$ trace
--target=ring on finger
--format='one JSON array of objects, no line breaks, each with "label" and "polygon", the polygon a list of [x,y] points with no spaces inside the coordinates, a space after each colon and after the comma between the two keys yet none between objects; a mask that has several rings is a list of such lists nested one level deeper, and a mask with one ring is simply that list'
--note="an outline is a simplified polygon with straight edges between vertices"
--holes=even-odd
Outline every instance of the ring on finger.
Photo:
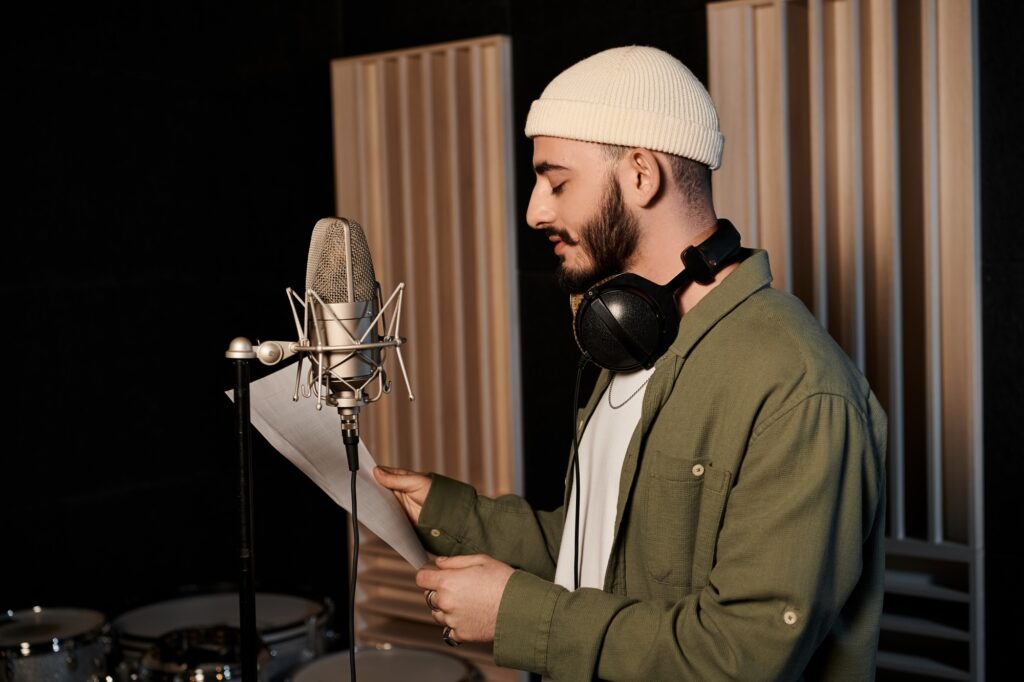
[{"label": "ring on finger", "polygon": [[433,600],[436,595],[436,590],[431,589],[426,592],[425,596],[425,600],[427,605],[432,612],[436,612],[440,611],[440,609]]},{"label": "ring on finger", "polygon": [[445,626],[445,627],[442,633],[442,638],[445,643],[450,646],[455,647],[460,646],[461,642],[457,641],[452,638],[453,630],[452,626]]}]

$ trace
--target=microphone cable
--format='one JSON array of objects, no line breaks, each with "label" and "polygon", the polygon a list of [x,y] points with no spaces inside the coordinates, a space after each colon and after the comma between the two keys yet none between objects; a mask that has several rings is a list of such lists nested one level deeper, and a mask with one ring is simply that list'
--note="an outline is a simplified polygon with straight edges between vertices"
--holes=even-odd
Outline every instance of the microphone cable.
[{"label": "microphone cable", "polygon": [[345,437],[345,445],[350,469],[351,501],[351,529],[353,541],[352,559],[350,569],[349,611],[348,615],[349,635],[349,658],[350,682],[356,682],[357,678],[356,668],[355,621],[355,609],[358,563],[360,543],[357,504],[358,438]]},{"label": "microphone cable", "polygon": [[356,486],[357,476],[355,470],[351,474],[351,503],[352,507],[351,520],[353,539],[353,548],[350,584],[349,621],[350,669],[350,682],[356,682],[355,641],[355,606],[359,548],[360,544],[357,509]]}]

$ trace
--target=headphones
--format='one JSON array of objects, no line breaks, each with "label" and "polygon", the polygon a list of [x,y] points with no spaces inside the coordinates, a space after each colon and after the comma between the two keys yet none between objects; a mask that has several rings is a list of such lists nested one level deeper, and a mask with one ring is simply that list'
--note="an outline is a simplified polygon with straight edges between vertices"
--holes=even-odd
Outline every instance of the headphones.
[{"label": "headphones", "polygon": [[659,285],[633,273],[621,273],[590,287],[582,296],[575,298],[574,335],[585,359],[612,371],[631,371],[641,368],[649,369],[671,344],[676,335],[680,318],[676,302],[676,293],[693,281],[703,284],[711,283],[719,271],[739,258],[742,252],[739,233],[729,220],[719,219],[715,232],[700,244],[687,247],[680,256],[684,269],[666,285]]}]

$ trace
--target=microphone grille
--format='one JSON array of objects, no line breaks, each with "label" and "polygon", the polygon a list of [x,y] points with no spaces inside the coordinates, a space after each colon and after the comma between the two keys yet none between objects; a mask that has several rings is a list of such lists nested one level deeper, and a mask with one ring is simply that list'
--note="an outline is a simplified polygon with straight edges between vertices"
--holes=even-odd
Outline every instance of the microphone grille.
[{"label": "microphone grille", "polygon": [[326,304],[347,303],[373,300],[376,280],[369,248],[364,231],[358,223],[349,219],[332,217],[321,219],[316,223],[311,239],[306,271],[306,289],[315,291]]}]

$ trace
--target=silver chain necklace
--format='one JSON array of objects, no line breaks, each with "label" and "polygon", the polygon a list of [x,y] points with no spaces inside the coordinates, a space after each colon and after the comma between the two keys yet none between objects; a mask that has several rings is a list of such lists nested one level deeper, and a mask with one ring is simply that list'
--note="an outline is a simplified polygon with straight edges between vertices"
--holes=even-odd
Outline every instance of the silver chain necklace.
[{"label": "silver chain necklace", "polygon": [[614,409],[618,409],[622,407],[632,400],[647,384],[653,375],[653,373],[651,373],[640,386],[635,389],[627,398],[617,405],[613,403],[612,394],[616,374],[613,374],[607,391],[609,408]]}]

